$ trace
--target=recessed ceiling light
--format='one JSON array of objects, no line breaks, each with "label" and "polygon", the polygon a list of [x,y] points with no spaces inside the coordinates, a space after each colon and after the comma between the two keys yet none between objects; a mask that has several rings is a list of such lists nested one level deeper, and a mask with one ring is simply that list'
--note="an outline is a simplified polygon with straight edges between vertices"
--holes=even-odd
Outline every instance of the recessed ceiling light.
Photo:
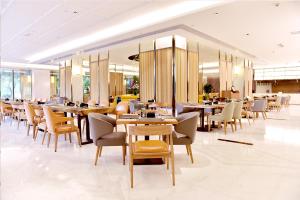
[{"label": "recessed ceiling light", "polygon": [[247,36],[248,36],[251,34],[249,33],[244,34]]},{"label": "recessed ceiling light", "polygon": [[65,52],[69,51],[100,41],[133,31],[143,28],[172,19],[176,17],[181,16],[207,8],[221,3],[221,1],[184,1],[165,8],[159,9],[133,18],[119,23],[106,28],[102,29],[90,34],[67,42],[39,52],[28,57],[25,59],[31,62],[37,61],[46,58]]},{"label": "recessed ceiling light", "polygon": [[24,36],[27,37],[31,36],[31,33],[25,33]]},{"label": "recessed ceiling light", "polygon": [[296,35],[300,34],[300,30],[298,31],[292,31],[291,33],[292,35]]},{"label": "recessed ceiling light", "polygon": [[74,14],[78,14],[80,12],[76,11],[73,11]]},{"label": "recessed ceiling light", "polygon": [[277,46],[283,48],[285,46],[281,43],[277,44]]}]

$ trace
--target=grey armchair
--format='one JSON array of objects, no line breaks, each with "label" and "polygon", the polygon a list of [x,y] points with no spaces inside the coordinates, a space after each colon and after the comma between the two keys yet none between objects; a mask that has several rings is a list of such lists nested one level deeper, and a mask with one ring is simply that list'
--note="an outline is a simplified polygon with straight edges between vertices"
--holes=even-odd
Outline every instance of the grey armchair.
[{"label": "grey armchair", "polygon": [[251,110],[253,113],[253,122],[255,118],[257,115],[258,117],[258,113],[262,113],[263,119],[266,119],[267,117],[266,113],[267,105],[267,100],[265,99],[259,99],[261,100],[256,100],[255,99],[254,104],[251,109]]},{"label": "grey armchair", "polygon": [[190,113],[186,113],[179,115],[177,118],[178,122],[179,123],[174,126],[173,137],[173,145],[185,145],[186,147],[187,153],[190,157],[192,163],[194,162],[193,157],[191,145],[194,141],[197,128],[197,122],[199,117],[199,113],[197,112],[188,112]]},{"label": "grey armchair", "polygon": [[94,143],[97,147],[95,161],[95,163],[93,164],[97,165],[97,161],[99,156],[101,156],[102,148],[104,146],[122,146],[123,156],[123,165],[125,165],[126,145],[126,132],[115,132],[113,131],[116,124],[116,120],[108,116],[97,113],[92,113],[88,114],[88,116],[89,121],[90,125],[90,130],[92,138]]}]

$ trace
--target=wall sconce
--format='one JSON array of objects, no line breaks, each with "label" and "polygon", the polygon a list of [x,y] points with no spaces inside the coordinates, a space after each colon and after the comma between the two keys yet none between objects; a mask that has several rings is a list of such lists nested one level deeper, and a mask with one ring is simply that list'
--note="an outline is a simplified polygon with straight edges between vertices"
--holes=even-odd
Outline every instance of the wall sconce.
[{"label": "wall sconce", "polygon": [[55,81],[55,77],[53,76],[50,77],[50,81],[53,85]]},{"label": "wall sconce", "polygon": [[72,75],[81,75],[81,66],[77,66],[73,65],[72,68]]},{"label": "wall sconce", "polygon": [[27,78],[27,82],[31,82],[31,75],[28,75]]},{"label": "wall sconce", "polygon": [[240,75],[241,73],[241,68],[239,66],[235,66],[234,69],[234,74],[236,75]]}]

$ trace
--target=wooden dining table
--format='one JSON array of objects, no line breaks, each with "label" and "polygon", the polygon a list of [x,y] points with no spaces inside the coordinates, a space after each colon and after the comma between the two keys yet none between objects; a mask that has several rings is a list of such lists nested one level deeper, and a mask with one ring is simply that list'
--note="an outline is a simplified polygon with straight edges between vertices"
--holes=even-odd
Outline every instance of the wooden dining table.
[{"label": "wooden dining table", "polygon": [[[200,121],[201,119],[200,127],[197,128],[197,131],[206,132],[208,132],[208,126],[205,126],[204,120],[205,116],[205,109],[211,109],[213,115],[215,114],[215,110],[218,109],[223,109],[225,105],[225,103],[220,103],[222,104],[217,104],[207,105],[201,104],[189,105],[185,105],[185,107],[193,108],[199,110],[200,110]],[[211,129],[212,128],[216,127],[215,124],[214,120],[212,123]]]},{"label": "wooden dining table", "polygon": [[[59,112],[63,112],[66,117],[69,112],[73,118],[74,115],[77,115],[77,123],[79,130],[81,138],[81,144],[83,145],[92,143],[93,141],[90,136],[90,132],[88,116],[89,113],[97,113],[106,114],[110,112],[112,108],[110,107],[103,106],[99,107],[92,107],[84,108],[71,106],[59,105],[45,105],[48,106],[54,111]],[[82,119],[85,119],[86,123],[86,131],[85,129],[86,137],[86,141],[82,141],[82,127],[81,123]],[[35,107],[39,107],[41,110],[42,106],[43,105],[35,105]]]}]

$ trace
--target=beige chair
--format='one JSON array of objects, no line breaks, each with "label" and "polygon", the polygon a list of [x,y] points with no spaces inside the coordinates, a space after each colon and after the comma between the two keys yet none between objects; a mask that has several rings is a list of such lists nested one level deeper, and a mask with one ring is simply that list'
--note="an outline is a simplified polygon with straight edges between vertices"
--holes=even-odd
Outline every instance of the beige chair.
[{"label": "beige chair", "polygon": [[27,120],[27,135],[29,136],[30,127],[32,126],[33,128],[32,132],[33,136],[33,139],[36,140],[37,133],[38,127],[39,124],[44,122],[46,121],[42,118],[36,115],[35,111],[32,105],[27,102],[24,102],[24,107]]},{"label": "beige chair", "polygon": [[19,130],[19,126],[21,121],[25,121],[26,123],[27,118],[26,114],[24,110],[24,106],[22,105],[12,105],[13,111],[13,119],[14,117],[17,121],[17,127]]},{"label": "beige chair", "polygon": [[6,104],[2,102],[0,102],[1,116],[1,121],[5,121],[5,117],[8,116],[8,117],[12,117],[13,111],[13,109],[11,105],[10,104]]},{"label": "beige chair", "polygon": [[[116,119],[119,119],[120,116],[124,114],[127,114],[129,111],[129,103],[127,102],[119,102],[116,107],[115,109]],[[127,133],[127,127],[125,123],[124,126]],[[117,130],[117,125],[116,127],[116,132]]]},{"label": "beige chair", "polygon": [[282,101],[282,96],[277,95],[279,96],[276,97],[276,101],[270,102],[268,104],[268,108],[272,110],[273,110],[277,109],[275,110],[280,111],[282,104],[281,99]]},{"label": "beige chair", "polygon": [[[172,125],[155,125],[151,126],[129,126],[129,138],[130,160],[130,172],[131,188],[133,188],[133,163],[134,159],[139,159],[160,158],[165,159],[167,166],[167,170],[169,167],[169,159],[171,159],[172,171],[172,177],[173,185],[175,185],[175,179],[174,156],[173,146],[172,131]],[[132,137],[134,136],[158,136],[162,138],[165,137],[165,141],[159,140],[149,140],[137,141],[133,142]]]},{"label": "beige chair", "polygon": [[195,136],[197,129],[197,124],[199,117],[199,112],[190,112],[188,113],[184,113],[178,116],[177,118],[178,124],[174,125],[173,138],[173,145],[185,145],[186,147],[187,153],[190,157],[192,163],[194,162],[193,157],[191,145],[193,144],[195,137]]},{"label": "beige chair", "polygon": [[258,99],[260,100],[255,100],[253,106],[251,107],[251,111],[253,114],[253,122],[257,116],[258,118],[258,114],[261,113],[263,117],[263,119],[266,119],[267,117],[266,113],[267,107],[267,100],[265,99]]},{"label": "beige chair", "polygon": [[242,130],[242,117],[243,105],[243,101],[237,101],[239,102],[235,102],[233,116],[234,123],[235,129],[236,131],[237,129],[236,121],[239,120],[240,127]]},{"label": "beige chair", "polygon": [[125,166],[126,145],[126,132],[113,132],[114,128],[116,124],[116,120],[108,116],[102,114],[96,113],[89,113],[88,116],[90,127],[91,136],[92,136],[94,144],[97,146],[96,155],[94,164],[97,165],[97,161],[99,156],[101,156],[102,148],[104,146],[122,146],[123,154],[123,163]]},{"label": "beige chair", "polygon": [[224,123],[224,129],[225,135],[227,132],[227,124],[230,123],[232,131],[233,132],[234,132],[233,123],[232,119],[233,119],[234,106],[234,102],[231,102],[226,104],[221,113],[215,115],[209,116],[208,121],[208,131],[210,131],[211,126],[211,122],[213,121],[217,121],[218,123],[218,127],[220,127],[222,122]]},{"label": "beige chair", "polygon": [[[74,125],[74,118],[68,117],[62,117],[55,114],[48,106],[44,106],[43,109],[43,111],[45,116],[47,128],[48,138],[48,148],[50,143],[51,138],[51,134],[53,134],[55,137],[55,152],[57,151],[57,147],[58,137],[60,134],[67,134],[69,135],[70,143],[72,142],[71,139],[71,133],[76,133],[78,142],[78,145],[81,146],[81,140],[79,131],[78,127]],[[69,124],[67,123],[70,122]]]}]

